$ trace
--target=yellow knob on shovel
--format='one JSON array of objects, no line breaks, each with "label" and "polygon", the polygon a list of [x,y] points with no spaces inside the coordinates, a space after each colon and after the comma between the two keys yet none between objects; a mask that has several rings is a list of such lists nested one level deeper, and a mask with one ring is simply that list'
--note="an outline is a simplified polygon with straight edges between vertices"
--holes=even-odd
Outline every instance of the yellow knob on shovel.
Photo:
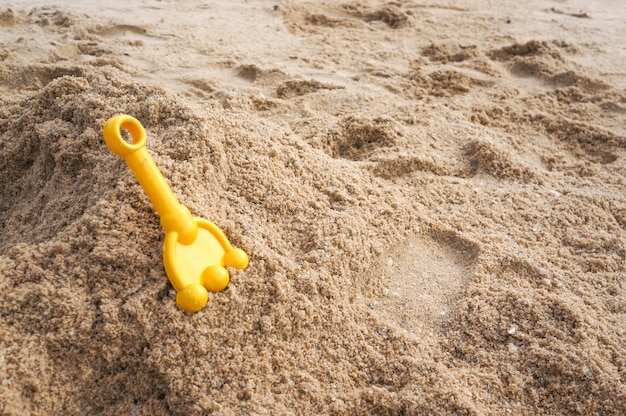
[{"label": "yellow knob on shovel", "polygon": [[[126,115],[120,115],[110,119],[105,123],[103,131],[106,144],[117,155],[123,157],[146,193],[160,217],[162,225],[166,232],[163,253],[164,266],[169,279],[177,292],[177,305],[188,312],[196,312],[203,308],[208,300],[208,291],[215,292],[223,290],[229,284],[229,274],[225,265],[244,270],[248,265],[248,256],[243,250],[233,247],[220,229],[208,220],[192,216],[189,210],[177,200],[162,174],[145,148],[146,135],[142,125],[133,117]],[[126,130],[132,138],[132,143],[126,142],[121,133],[122,128]]]}]

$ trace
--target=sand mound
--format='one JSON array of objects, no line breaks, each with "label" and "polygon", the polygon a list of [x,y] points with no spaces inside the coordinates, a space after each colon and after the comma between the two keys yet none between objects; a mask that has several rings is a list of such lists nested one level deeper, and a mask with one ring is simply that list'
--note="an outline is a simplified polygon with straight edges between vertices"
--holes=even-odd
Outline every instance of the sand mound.
[{"label": "sand mound", "polygon": [[[327,383],[342,380],[346,387],[361,377],[358,368],[380,367],[376,357],[388,348],[387,336],[367,336],[369,318],[353,305],[337,308],[336,303],[359,294],[349,277],[365,269],[382,247],[383,236],[396,236],[395,226],[379,232],[381,212],[391,209],[381,193],[362,183],[351,195],[344,191],[337,177],[359,179],[350,167],[332,165],[334,160],[282,132],[253,121],[242,122],[215,111],[194,112],[157,89],[136,85],[115,70],[110,69],[54,79],[37,95],[4,108],[2,146],[2,229],[3,287],[7,294],[2,305],[9,376],[20,380],[4,390],[14,412],[35,410],[37,406],[58,411],[92,411],[138,406],[148,412],[175,408],[184,413],[194,409],[214,409],[248,400],[257,406],[280,392],[277,408],[290,409],[305,401],[329,401],[338,394],[327,389]],[[161,255],[162,232],[151,206],[122,161],[111,155],[100,137],[100,127],[109,115],[121,112],[136,114],[148,130],[150,150],[177,195],[194,212],[218,222],[237,244],[254,253],[251,270],[235,276],[228,290],[215,297],[206,311],[188,316],[175,309],[173,297],[162,268]],[[366,195],[379,201],[366,218],[354,218],[355,202]],[[20,339],[30,339],[40,352],[30,351],[25,360]],[[208,381],[223,394],[205,395]],[[43,381],[37,377],[42,368],[55,375]],[[295,395],[283,388],[286,383],[302,393]],[[356,235],[353,242],[341,237],[347,232]],[[391,378],[394,371],[380,369]],[[190,382],[178,385],[180,376]],[[351,363],[353,357],[361,357],[358,364]]]}]

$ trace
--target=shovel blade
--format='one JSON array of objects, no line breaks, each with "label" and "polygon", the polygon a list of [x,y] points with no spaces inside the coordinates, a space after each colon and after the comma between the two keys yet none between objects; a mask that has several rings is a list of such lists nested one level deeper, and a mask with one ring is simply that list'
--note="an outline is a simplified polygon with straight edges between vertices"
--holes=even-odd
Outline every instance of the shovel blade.
[{"label": "shovel blade", "polygon": [[178,234],[174,232],[167,233],[165,240],[163,251],[164,266],[169,279],[177,292],[177,305],[188,312],[196,312],[203,308],[208,300],[208,291],[216,292],[225,289],[229,282],[229,274],[225,267],[230,266],[240,269],[246,268],[248,264],[248,256],[241,250],[233,247],[219,228],[209,221],[201,218],[195,218],[198,228],[197,238],[191,244],[184,244],[178,241]]}]

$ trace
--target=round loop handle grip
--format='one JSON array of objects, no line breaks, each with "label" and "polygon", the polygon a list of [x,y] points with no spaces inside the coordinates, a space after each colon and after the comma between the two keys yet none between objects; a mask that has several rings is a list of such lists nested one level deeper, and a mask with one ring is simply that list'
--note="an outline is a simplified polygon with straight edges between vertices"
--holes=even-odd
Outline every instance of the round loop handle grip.
[{"label": "round loop handle grip", "polygon": [[[104,138],[107,145],[115,154],[124,158],[145,146],[146,138],[145,130],[138,120],[131,116],[127,115],[119,115],[108,120],[104,126]],[[128,143],[122,136],[122,129],[127,130],[132,139],[132,143]]]}]

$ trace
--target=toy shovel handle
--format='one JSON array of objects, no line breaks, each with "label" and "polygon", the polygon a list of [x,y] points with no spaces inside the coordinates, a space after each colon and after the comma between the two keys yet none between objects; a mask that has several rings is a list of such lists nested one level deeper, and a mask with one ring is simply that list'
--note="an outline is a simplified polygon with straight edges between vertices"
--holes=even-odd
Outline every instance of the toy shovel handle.
[{"label": "toy shovel handle", "polygon": [[[167,232],[173,231],[179,233],[179,241],[184,244],[190,244],[195,240],[197,233],[197,224],[187,208],[179,203],[168,184],[145,147],[146,137],[145,130],[139,121],[133,117],[126,115],[119,115],[108,120],[105,124],[103,130],[104,139],[111,151],[125,160],[152,203],[155,209],[161,218],[161,223]],[[122,135],[122,128],[130,134],[132,142],[127,142]]]},{"label": "toy shovel handle", "polygon": [[[135,152],[145,148],[146,138],[145,130],[139,121],[131,116],[123,115],[110,118],[105,124],[103,130],[105,142],[112,152],[121,157],[125,158]],[[130,143],[122,137],[122,129],[124,129],[130,134],[132,142]]]}]

